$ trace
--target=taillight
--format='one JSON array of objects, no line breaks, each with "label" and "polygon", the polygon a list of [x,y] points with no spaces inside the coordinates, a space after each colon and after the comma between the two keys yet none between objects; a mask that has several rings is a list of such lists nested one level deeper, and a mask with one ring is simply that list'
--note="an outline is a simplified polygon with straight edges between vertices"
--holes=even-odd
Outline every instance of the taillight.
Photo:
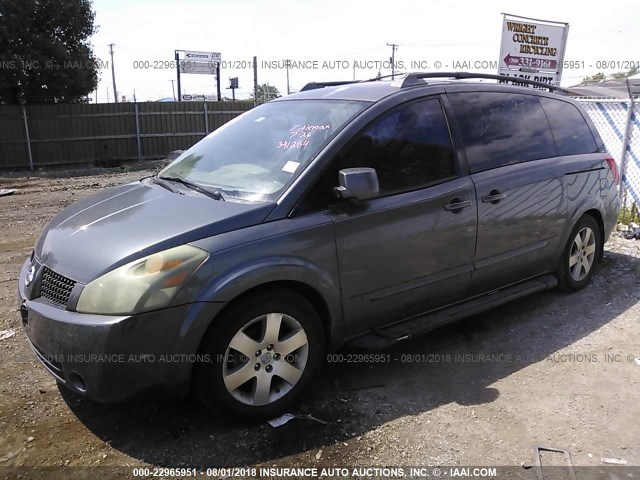
[{"label": "taillight", "polygon": [[616,163],[613,157],[609,156],[608,155],[605,159],[607,163],[609,168],[611,171],[614,178],[615,184],[619,186],[620,184],[620,177],[618,168]]}]

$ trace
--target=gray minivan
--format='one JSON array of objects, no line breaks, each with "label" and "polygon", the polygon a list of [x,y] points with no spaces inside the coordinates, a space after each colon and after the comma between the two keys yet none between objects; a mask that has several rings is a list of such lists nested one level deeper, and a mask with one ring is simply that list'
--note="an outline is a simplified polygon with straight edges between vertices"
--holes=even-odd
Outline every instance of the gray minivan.
[{"label": "gray minivan", "polygon": [[453,73],[449,74],[408,74],[396,80],[308,85],[302,92],[251,109],[206,137],[153,177],[108,189],[68,207],[48,223],[18,279],[21,319],[34,354],[61,385],[97,401],[119,401],[147,391],[186,393],[195,390],[208,404],[246,418],[270,418],[291,407],[329,352],[348,343],[375,349],[425,332],[436,326],[552,286],[571,291],[585,287],[592,275],[620,209],[618,169],[590,120],[578,103],[560,94],[498,83],[462,81],[477,76],[512,82],[514,78]]}]

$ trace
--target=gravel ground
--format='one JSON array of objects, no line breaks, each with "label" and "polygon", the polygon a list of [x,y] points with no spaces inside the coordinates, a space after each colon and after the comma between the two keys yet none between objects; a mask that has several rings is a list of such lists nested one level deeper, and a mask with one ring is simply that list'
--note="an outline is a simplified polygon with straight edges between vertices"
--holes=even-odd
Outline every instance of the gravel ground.
[{"label": "gravel ground", "polygon": [[267,424],[241,425],[203,409],[192,399],[154,399],[115,405],[99,405],[59,389],[55,382],[35,360],[21,331],[16,299],[16,285],[19,269],[45,224],[65,206],[106,187],[134,180],[153,172],[154,164],[145,171],[93,170],[81,176],[66,172],[33,175],[16,174],[0,177],[0,187],[18,189],[15,194],[0,199],[0,330],[15,330],[15,335],[0,341],[0,466],[244,466],[267,465],[289,466],[476,465],[531,465],[535,444],[569,450],[575,465],[602,465],[602,457],[625,460],[629,465],[640,465],[640,359],[639,322],[640,312],[640,241],[613,236],[606,247],[603,265],[588,287],[572,296],[549,290],[384,350],[386,362],[360,362],[356,351],[343,351],[343,361],[328,362],[300,409],[329,424],[298,418],[276,429]]}]

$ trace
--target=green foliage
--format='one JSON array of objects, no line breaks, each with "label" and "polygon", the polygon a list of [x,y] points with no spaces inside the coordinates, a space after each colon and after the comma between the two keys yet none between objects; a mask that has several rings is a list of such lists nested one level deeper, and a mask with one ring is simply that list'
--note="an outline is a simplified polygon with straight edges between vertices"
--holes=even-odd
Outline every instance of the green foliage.
[{"label": "green foliage", "polygon": [[[263,103],[267,101],[272,100],[276,98],[280,98],[282,96],[277,88],[274,86],[266,84],[258,84],[258,99],[259,103]],[[249,100],[252,101],[254,100],[254,96],[253,92],[249,95]]]},{"label": "green foliage", "polygon": [[[629,71],[625,72],[620,72],[612,74],[610,78],[617,79],[624,79],[635,75],[640,72],[640,69],[637,67],[632,67]],[[583,78],[583,83],[592,82],[596,82],[606,80],[607,76],[604,73],[600,72],[597,74]]]},{"label": "green foliage", "polygon": [[622,79],[630,77],[639,73],[639,69],[637,66],[632,68],[629,71],[625,72],[621,72],[613,74],[613,78],[618,79]]},{"label": "green foliage", "polygon": [[0,104],[49,103],[73,103],[82,102],[86,96],[96,88],[98,80],[98,66],[89,39],[96,32],[91,0],[0,0]]},{"label": "green foliage", "polygon": [[601,72],[597,73],[597,74],[583,78],[583,83],[591,82],[595,82],[605,80],[606,77],[604,73]]},{"label": "green foliage", "polygon": [[628,224],[632,222],[636,223],[640,222],[640,216],[637,205],[634,204],[630,207],[624,207],[619,211],[617,219],[618,223]]}]

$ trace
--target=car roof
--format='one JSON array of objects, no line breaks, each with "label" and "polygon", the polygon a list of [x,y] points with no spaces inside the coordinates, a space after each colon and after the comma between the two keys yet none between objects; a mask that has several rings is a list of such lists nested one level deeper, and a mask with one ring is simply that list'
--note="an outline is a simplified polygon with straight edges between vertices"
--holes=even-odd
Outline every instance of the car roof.
[{"label": "car roof", "polygon": [[[322,86],[290,95],[285,97],[281,97],[277,101],[289,100],[316,99],[349,100],[375,102],[385,97],[399,92],[401,88],[396,82],[381,80],[379,81],[369,81],[353,83],[347,83],[343,85],[329,86],[326,87]],[[444,83],[441,81],[437,82],[430,82],[428,86]],[[427,86],[426,84],[421,87]]]},{"label": "car roof", "polygon": [[[376,102],[386,97],[411,89],[425,89],[425,94],[429,94],[431,89],[441,91],[442,86],[448,87],[455,86],[453,90],[488,91],[493,90],[508,93],[523,93],[555,97],[559,94],[530,88],[489,81],[480,81],[472,77],[459,79],[435,78],[417,78],[410,75],[398,75],[396,79],[367,80],[363,81],[345,82],[310,83],[298,93],[279,98],[275,101],[314,99],[346,100]],[[515,77],[499,77],[516,82],[521,80]]]}]

